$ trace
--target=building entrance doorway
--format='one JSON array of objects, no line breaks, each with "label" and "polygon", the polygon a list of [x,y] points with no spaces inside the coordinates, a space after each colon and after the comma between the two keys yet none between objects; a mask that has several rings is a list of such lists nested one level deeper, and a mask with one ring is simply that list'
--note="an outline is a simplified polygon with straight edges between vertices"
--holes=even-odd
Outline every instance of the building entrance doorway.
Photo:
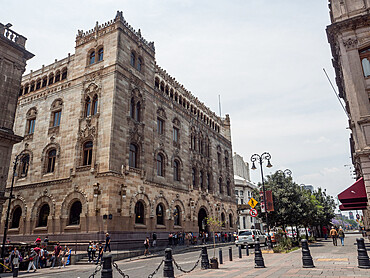
[{"label": "building entrance doorway", "polygon": [[199,232],[206,232],[208,231],[207,222],[207,213],[205,209],[203,208],[202,207],[199,211],[198,216],[198,222]]}]

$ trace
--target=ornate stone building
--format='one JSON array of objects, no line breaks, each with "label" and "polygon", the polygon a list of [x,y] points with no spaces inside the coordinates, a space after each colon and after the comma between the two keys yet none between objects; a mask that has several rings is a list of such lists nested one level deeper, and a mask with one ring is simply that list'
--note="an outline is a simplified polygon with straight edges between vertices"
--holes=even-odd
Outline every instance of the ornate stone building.
[{"label": "ornate stone building", "polygon": [[75,240],[101,239],[104,232],[112,232],[114,241],[124,242],[137,240],[141,242],[146,233],[156,231],[160,238],[167,237],[169,231],[197,231],[207,229],[205,217],[216,216],[225,222],[224,231],[234,230],[236,221],[236,205],[234,191],[233,166],[229,116],[220,118],[195,97],[164,70],[156,64],[154,43],[147,41],[124,20],[122,12],[118,12],[115,18],[86,32],[77,31],[75,54],[23,76],[15,123],[15,131],[25,139],[14,147],[13,156],[22,154],[15,186],[15,199],[12,204],[10,236],[14,239],[34,240],[34,235],[50,234],[52,238],[66,241]]},{"label": "ornate stone building", "polygon": [[18,34],[10,29],[11,24],[4,25],[0,23],[0,215],[2,215],[2,211],[4,200],[4,192],[6,187],[6,183],[9,170],[9,164],[11,157],[13,144],[20,142],[23,138],[13,133],[13,129],[18,95],[20,88],[22,75],[25,70],[26,62],[29,59],[33,57],[33,55],[25,49],[26,38]]},{"label": "ornate stone building", "polygon": [[349,116],[349,126],[352,132],[350,140],[352,159],[358,180],[353,186],[343,192],[338,196],[343,205],[339,207],[343,210],[363,210],[364,222],[369,234],[370,230],[370,207],[368,201],[370,198],[370,102],[369,102],[370,90],[370,0],[330,0],[329,3],[331,24],[327,28],[327,34],[333,57],[333,65],[335,69],[336,77],[336,81],[339,91],[339,95],[345,102],[346,109]]}]

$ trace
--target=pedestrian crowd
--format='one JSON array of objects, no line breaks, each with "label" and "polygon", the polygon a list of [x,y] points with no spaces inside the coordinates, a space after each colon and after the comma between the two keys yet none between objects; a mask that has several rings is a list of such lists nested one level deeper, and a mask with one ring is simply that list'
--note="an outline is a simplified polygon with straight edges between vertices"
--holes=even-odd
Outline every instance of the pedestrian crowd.
[{"label": "pedestrian crowd", "polygon": [[328,234],[328,230],[329,230],[325,225],[322,229],[322,230],[325,240],[327,240],[328,236],[332,238],[333,245],[336,246],[337,246],[337,239],[339,238],[341,242],[341,245],[344,246],[344,241],[345,235],[344,231],[341,226],[339,228],[335,226],[332,226]]}]

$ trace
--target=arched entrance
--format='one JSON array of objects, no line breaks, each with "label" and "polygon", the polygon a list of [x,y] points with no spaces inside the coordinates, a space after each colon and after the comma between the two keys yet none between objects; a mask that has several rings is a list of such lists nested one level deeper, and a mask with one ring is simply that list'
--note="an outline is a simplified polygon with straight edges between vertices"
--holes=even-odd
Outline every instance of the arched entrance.
[{"label": "arched entrance", "polygon": [[205,209],[203,208],[202,207],[199,211],[198,216],[198,222],[199,232],[208,231],[207,222],[206,217],[207,219],[207,213]]}]

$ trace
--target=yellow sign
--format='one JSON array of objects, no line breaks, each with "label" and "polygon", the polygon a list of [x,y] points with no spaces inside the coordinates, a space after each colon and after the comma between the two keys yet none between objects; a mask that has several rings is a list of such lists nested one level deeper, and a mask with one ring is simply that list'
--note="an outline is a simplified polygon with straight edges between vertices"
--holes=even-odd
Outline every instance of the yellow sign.
[{"label": "yellow sign", "polygon": [[254,198],[251,198],[248,203],[253,209],[258,203]]}]

